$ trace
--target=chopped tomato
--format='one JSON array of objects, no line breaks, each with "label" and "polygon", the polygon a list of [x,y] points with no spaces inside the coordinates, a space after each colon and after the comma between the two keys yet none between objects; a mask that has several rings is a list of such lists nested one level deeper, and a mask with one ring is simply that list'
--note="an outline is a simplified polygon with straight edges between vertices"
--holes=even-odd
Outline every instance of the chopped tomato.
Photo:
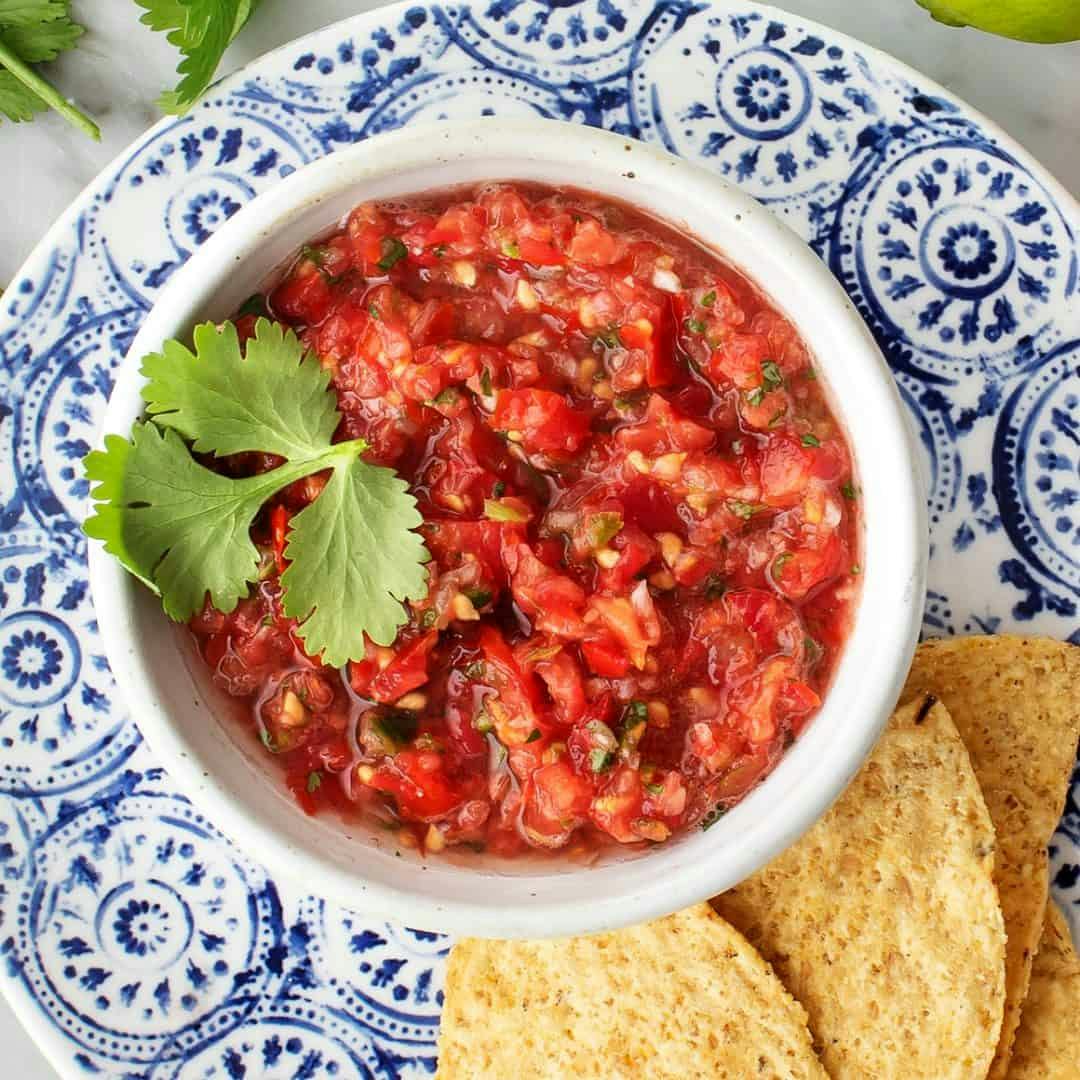
[{"label": "chopped tomato", "polygon": [[376,769],[370,781],[370,788],[393,796],[398,812],[408,820],[429,821],[441,818],[461,804],[463,796],[453,785],[446,774],[442,756],[434,751],[407,749],[399,752]]},{"label": "chopped tomato", "polygon": [[645,414],[639,423],[621,428],[616,435],[616,443],[629,451],[637,450],[650,457],[673,452],[701,450],[710,446],[717,440],[715,432],[679,414],[671,404],[659,394],[650,394]]},{"label": "chopped tomato", "polygon": [[806,490],[813,468],[812,452],[803,447],[798,440],[790,436],[779,436],[771,439],[761,455],[760,474],[763,501],[772,506],[789,506],[800,500]]},{"label": "chopped tomato", "polygon": [[543,453],[572,453],[579,449],[589,433],[590,416],[573,408],[561,394],[545,390],[528,389],[524,390],[505,390],[499,392],[492,423],[495,429],[508,432],[513,441],[520,441],[527,450]]},{"label": "chopped tomato", "polygon": [[277,504],[271,512],[271,523],[272,543],[275,561],[279,574],[284,572],[286,566],[285,551],[289,518],[289,512],[283,504]]},{"label": "chopped tomato", "polygon": [[390,703],[397,701],[408,692],[424,685],[428,681],[427,663],[439,635],[434,631],[422,635],[398,651],[367,643],[367,654],[364,660],[350,663],[350,683],[357,694],[379,702]]},{"label": "chopped tomato", "polygon": [[311,263],[301,265],[274,290],[270,298],[270,307],[279,317],[311,324],[318,324],[325,318],[331,307],[333,295],[324,275]]},{"label": "chopped tomato", "polygon": [[608,266],[620,259],[623,252],[623,245],[619,238],[603,228],[597,220],[589,218],[578,223],[568,249],[569,259],[591,266]]},{"label": "chopped tomato", "polygon": [[630,671],[630,660],[613,633],[598,637],[593,637],[581,643],[581,650],[584,658],[591,671],[600,676],[614,678],[620,678]]},{"label": "chopped tomato", "polygon": [[566,649],[561,648],[553,656],[545,656],[535,661],[535,669],[546,686],[554,707],[556,714],[563,723],[573,724],[580,720],[585,711],[587,704],[581,671],[575,659]]},{"label": "chopped tomato", "polygon": [[511,588],[515,599],[525,613],[534,619],[537,629],[543,632],[566,637],[579,637],[583,629],[582,614],[587,596],[583,588],[569,576],[556,571],[541,561],[527,544],[504,547],[504,562],[511,575]]},{"label": "chopped tomato", "polygon": [[734,333],[725,339],[713,353],[710,364],[710,373],[720,386],[732,384],[740,390],[751,391],[763,386],[765,377],[761,365],[769,359],[770,348],[768,339],[761,334],[747,333]]}]

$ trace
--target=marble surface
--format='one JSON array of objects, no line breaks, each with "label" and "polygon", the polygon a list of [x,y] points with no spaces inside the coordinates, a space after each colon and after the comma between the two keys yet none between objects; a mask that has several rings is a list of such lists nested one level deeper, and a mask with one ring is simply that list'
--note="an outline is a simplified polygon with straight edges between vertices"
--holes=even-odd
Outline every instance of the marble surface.
[{"label": "marble surface", "polygon": [[[171,79],[176,57],[164,39],[140,26],[133,0],[74,0],[76,15],[90,28],[81,48],[54,66],[55,83],[96,116],[104,131],[101,144],[92,143],[51,114],[30,125],[0,127],[0,144],[8,197],[0,202],[0,285],[10,278],[52,222],[91,178],[157,117],[152,100]],[[1031,46],[938,26],[911,0],[850,5],[849,0],[788,0],[785,9],[822,22],[884,49],[934,78],[992,118],[1040,159],[1074,195],[1080,195],[1080,140],[1076,136],[1075,114],[1080,103],[1080,44],[1053,47]],[[303,33],[376,4],[346,0],[263,0],[258,16],[227,55],[222,70],[230,70]],[[54,1074],[0,999],[0,1041],[6,1056],[0,1075],[25,1080],[42,1080]]]}]

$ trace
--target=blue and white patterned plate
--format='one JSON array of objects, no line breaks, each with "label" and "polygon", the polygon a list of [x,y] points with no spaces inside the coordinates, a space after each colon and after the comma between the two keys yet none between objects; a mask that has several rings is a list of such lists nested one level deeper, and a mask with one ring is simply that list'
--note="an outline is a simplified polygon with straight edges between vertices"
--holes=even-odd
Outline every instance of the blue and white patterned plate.
[{"label": "blue and white patterned plate", "polygon": [[[413,122],[488,114],[562,117],[650,140],[713,168],[752,192],[806,238],[846,287],[887,354],[918,429],[930,483],[933,542],[925,626],[929,635],[1019,629],[1080,641],[1080,309],[1076,202],[996,128],[916,73],[848,38],[768,8],[669,0],[652,7],[627,0],[485,0],[485,6],[392,6],[328,28],[268,56],[223,82],[190,116],[161,122],[97,179],[49,234],[3,297],[0,319],[0,945],[3,990],[62,1075],[164,1079],[405,1077],[432,1073],[446,940],[348,913],[269,879],[177,794],[121,707],[96,632],[80,529],[88,491],[78,463],[93,441],[119,361],[168,276],[238,207],[304,163],[376,132]],[[1080,911],[1080,778],[1052,848],[1056,892],[1076,925]]]}]

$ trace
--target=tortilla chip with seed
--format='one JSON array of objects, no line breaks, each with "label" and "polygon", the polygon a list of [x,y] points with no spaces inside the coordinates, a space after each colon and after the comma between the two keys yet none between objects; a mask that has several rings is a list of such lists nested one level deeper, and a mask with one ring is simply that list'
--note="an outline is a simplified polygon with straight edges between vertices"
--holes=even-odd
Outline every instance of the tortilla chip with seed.
[{"label": "tortilla chip with seed", "polygon": [[828,1080],[812,1049],[804,1010],[791,998],[769,967],[742,937],[704,903],[659,920],[611,933],[547,941],[462,940],[451,949],[439,1041],[438,1077],[500,1080],[540,1078],[586,1080],[662,1080],[771,1078]]},{"label": "tortilla chip with seed", "polygon": [[1000,1080],[1007,1072],[1009,1057],[1042,927],[1048,891],[1047,844],[1059,820],[1065,800],[1080,729],[1080,648],[1048,639],[1002,635],[928,641],[918,648],[903,696],[932,693],[946,705],[969,752],[997,834],[995,876],[1007,933],[1005,1010],[998,1050],[989,1072],[989,1080]]},{"label": "tortilla chip with seed", "polygon": [[1004,925],[993,880],[994,831],[966,751],[945,707],[926,697],[896,710],[875,750],[840,799],[803,838],[759,872],[713,901],[717,909],[756,946],[807,1012],[819,1055],[832,1080],[946,1080],[984,1076],[997,1044],[1004,1003]]},{"label": "tortilla chip with seed", "polygon": [[1016,1036],[1008,1072],[1008,1080],[1075,1080],[1080,1073],[1080,963],[1065,919],[1052,900],[1048,905],[1040,944],[1032,966],[1030,984]]}]

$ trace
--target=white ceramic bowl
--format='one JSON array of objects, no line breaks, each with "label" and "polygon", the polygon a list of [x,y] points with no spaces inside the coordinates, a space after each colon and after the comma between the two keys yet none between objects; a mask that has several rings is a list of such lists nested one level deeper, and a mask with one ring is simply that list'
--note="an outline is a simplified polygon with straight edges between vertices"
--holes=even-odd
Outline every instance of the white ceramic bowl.
[{"label": "white ceramic bowl", "polygon": [[302,813],[285,790],[274,762],[221,715],[222,701],[181,628],[170,625],[156,598],[95,544],[90,551],[90,577],[100,628],[114,676],[147,740],[176,782],[216,825],[274,873],[347,906],[420,928],[493,937],[549,936],[600,930],[643,921],[708,897],[744,878],[800,836],[841,792],[875,742],[902,686],[921,621],[927,544],[924,498],[904,412],[887,366],[845,293],[804,243],[761,206],[708,171],[634,141],[578,125],[496,121],[385,133],[300,169],[240,211],[198,250],[174,277],[143,324],[118,375],[104,430],[126,435],[142,411],[140,359],[170,337],[187,335],[196,321],[228,317],[281,261],[363,201],[488,180],[528,180],[577,186],[627,201],[695,235],[747,273],[791,319],[810,348],[850,439],[862,488],[865,520],[862,594],[854,625],[829,693],[819,714],[768,779],[707,832],[696,830],[647,852],[610,856],[591,868],[549,861],[419,856],[396,848],[392,833]]}]

